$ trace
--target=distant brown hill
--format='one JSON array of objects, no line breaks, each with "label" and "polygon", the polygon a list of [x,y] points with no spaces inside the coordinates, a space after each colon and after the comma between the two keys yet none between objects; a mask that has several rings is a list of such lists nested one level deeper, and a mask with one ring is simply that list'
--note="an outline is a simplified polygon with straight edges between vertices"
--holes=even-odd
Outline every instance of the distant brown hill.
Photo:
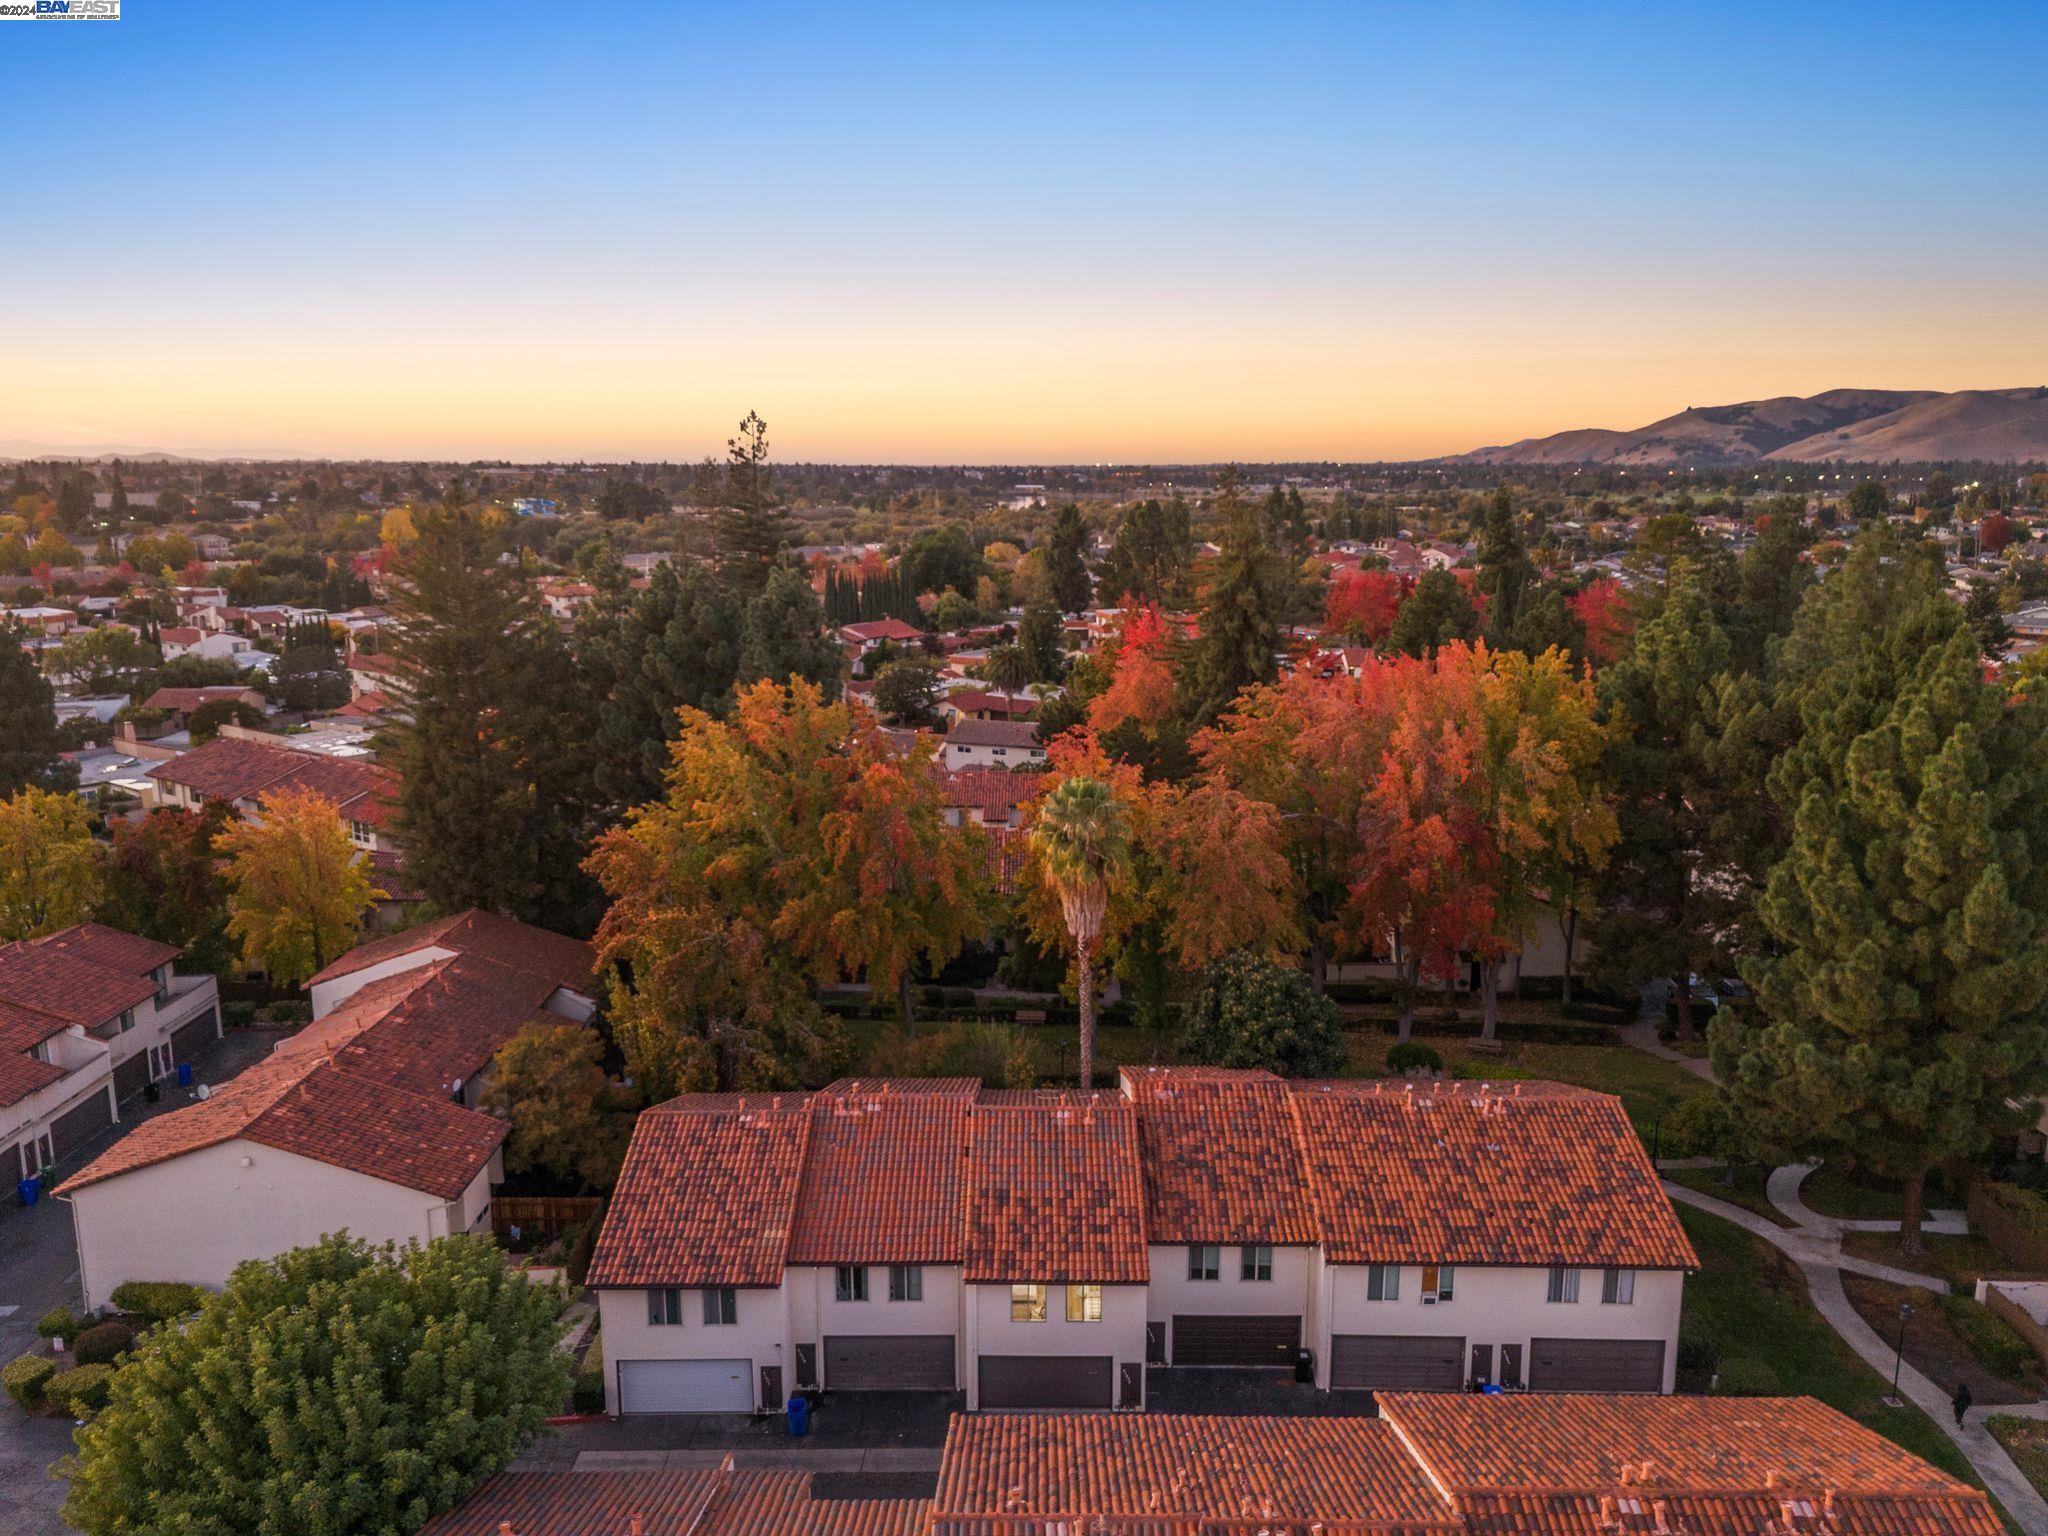
[{"label": "distant brown hill", "polygon": [[1920,462],[1937,460],[2048,461],[2048,387],[1953,392],[1840,389],[1809,397],[1780,397],[1721,406],[1695,407],[1636,430],[1579,429],[1460,455],[1454,462],[1486,464],[1665,466],[1735,464],[1762,461]]}]

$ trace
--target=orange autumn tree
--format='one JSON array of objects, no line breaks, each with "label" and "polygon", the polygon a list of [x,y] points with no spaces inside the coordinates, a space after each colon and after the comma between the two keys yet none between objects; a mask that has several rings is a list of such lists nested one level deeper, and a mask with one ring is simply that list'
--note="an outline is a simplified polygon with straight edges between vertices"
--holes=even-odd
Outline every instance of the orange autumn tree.
[{"label": "orange autumn tree", "polygon": [[1340,573],[1328,584],[1322,628],[1325,637],[1341,637],[1355,644],[1380,645],[1390,632],[1402,602],[1412,589],[1412,582],[1386,569],[1357,569]]},{"label": "orange autumn tree", "polygon": [[1392,942],[1400,987],[1399,1039],[1411,1039],[1418,986],[1425,977],[1449,979],[1462,951],[1486,942],[1494,922],[1496,862],[1484,822],[1480,791],[1484,760],[1484,734],[1475,673],[1466,667],[1440,670],[1427,661],[1405,656],[1375,660],[1361,681],[1372,680],[1371,703],[1385,723],[1384,748],[1360,809],[1358,859],[1345,910],[1354,938],[1373,949]]},{"label": "orange autumn tree", "polygon": [[1586,655],[1595,666],[1603,667],[1618,659],[1627,650],[1635,625],[1626,590],[1616,579],[1604,577],[1593,580],[1566,601],[1584,629],[1586,640]]},{"label": "orange autumn tree", "polygon": [[1088,706],[1087,725],[1098,739],[1124,726],[1129,724],[1150,735],[1177,710],[1176,674],[1169,656],[1171,632],[1158,604],[1136,603],[1122,610],[1117,636],[1104,648],[1111,675],[1109,684]]}]

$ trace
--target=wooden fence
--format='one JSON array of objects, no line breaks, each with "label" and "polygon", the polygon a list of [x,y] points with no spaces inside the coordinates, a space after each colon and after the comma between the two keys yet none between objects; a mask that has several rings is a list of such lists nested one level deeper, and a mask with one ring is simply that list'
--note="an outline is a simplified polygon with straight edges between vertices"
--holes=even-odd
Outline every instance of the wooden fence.
[{"label": "wooden fence", "polygon": [[1983,1286],[1985,1306],[1995,1315],[2011,1326],[2034,1351],[2044,1365],[2048,1367],[2048,1329],[2044,1329],[2028,1312],[2000,1291],[1995,1282],[1988,1282]]},{"label": "wooden fence", "polygon": [[2027,1219],[2024,1209],[2039,1200],[2026,1191],[1990,1180],[1973,1181],[1965,1198],[1969,1220],[2013,1268],[2038,1273],[2048,1272],[2048,1233]]},{"label": "wooden fence", "polygon": [[492,1201],[493,1231],[501,1239],[508,1237],[512,1226],[519,1226],[527,1239],[551,1240],[570,1227],[588,1222],[601,1212],[604,1202],[600,1197],[499,1196]]}]

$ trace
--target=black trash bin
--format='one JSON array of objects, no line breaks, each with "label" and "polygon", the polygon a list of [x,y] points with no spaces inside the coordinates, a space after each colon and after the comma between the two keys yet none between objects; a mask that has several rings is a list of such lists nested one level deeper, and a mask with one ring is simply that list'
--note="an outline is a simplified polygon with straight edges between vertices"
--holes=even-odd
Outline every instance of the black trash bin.
[{"label": "black trash bin", "polygon": [[1294,1365],[1294,1378],[1297,1383],[1312,1384],[1315,1376],[1315,1365],[1313,1353],[1309,1348],[1297,1348]]}]

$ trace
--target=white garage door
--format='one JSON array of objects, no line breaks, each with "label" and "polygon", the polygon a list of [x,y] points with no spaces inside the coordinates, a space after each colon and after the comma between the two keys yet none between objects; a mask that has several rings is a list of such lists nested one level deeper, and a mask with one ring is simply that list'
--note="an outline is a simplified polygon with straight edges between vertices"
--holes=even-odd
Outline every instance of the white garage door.
[{"label": "white garage door", "polygon": [[622,1361],[618,1364],[621,1413],[751,1412],[754,1404],[749,1360],[711,1360],[707,1361]]}]

